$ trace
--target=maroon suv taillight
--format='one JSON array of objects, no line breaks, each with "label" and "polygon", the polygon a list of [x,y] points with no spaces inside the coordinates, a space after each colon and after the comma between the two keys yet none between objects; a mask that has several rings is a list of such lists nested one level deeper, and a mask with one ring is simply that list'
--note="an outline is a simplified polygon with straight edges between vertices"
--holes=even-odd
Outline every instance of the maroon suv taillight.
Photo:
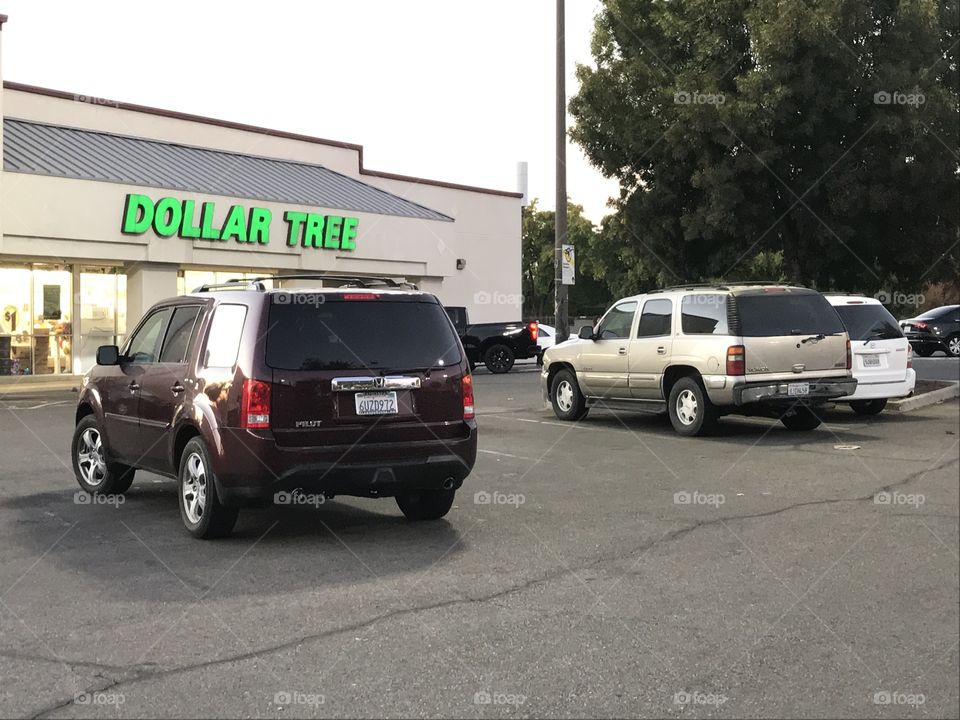
[{"label": "maroon suv taillight", "polygon": [[263,381],[248,379],[244,381],[241,402],[241,416],[240,425],[244,428],[270,428],[271,384]]},{"label": "maroon suv taillight", "polygon": [[462,378],[462,388],[463,416],[464,420],[471,420],[475,418],[474,401],[474,393],[472,380],[472,376],[468,374]]},{"label": "maroon suv taillight", "polygon": [[726,361],[726,375],[739,376],[745,375],[745,349],[743,345],[728,346]]},{"label": "maroon suv taillight", "polygon": [[539,330],[539,326],[537,321],[533,321],[528,323],[528,327],[531,338],[534,343],[536,343],[538,339]]},{"label": "maroon suv taillight", "polygon": [[851,341],[847,338],[846,345],[846,369],[851,370],[852,368],[852,354]]}]

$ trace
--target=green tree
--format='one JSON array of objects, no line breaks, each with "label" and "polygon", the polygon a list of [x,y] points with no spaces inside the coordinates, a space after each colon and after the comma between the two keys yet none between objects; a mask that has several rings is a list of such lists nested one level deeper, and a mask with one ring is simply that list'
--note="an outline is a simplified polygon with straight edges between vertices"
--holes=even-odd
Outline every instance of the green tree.
[{"label": "green tree", "polygon": [[[531,319],[552,319],[554,315],[555,253],[555,211],[538,209],[538,200],[534,199],[523,211],[522,234],[524,317]],[[571,316],[594,314],[608,305],[611,299],[610,292],[605,283],[594,278],[595,267],[592,261],[592,254],[597,232],[591,221],[583,215],[583,207],[568,202],[568,242],[574,245],[577,251],[577,271],[576,284],[569,289],[569,311]]]},{"label": "green tree", "polygon": [[571,134],[598,168],[621,183],[616,213],[603,223],[596,250],[598,272],[617,292],[634,292],[652,285],[710,279],[748,279],[772,273],[823,288],[875,290],[885,287],[916,289],[928,281],[949,277],[956,267],[958,214],[957,0],[626,0],[606,0],[597,17],[592,47],[596,67],[578,66],[581,88],[569,105],[576,122]]}]

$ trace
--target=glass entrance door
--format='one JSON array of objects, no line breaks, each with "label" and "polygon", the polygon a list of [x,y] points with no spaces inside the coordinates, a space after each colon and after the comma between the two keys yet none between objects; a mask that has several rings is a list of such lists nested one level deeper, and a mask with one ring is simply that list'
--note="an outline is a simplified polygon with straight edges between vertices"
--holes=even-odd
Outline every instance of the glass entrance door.
[{"label": "glass entrance door", "polygon": [[95,363],[96,349],[102,345],[121,345],[126,331],[126,275],[119,273],[117,268],[93,268],[83,267],[80,273],[80,290],[79,294],[80,330],[77,355],[78,363],[77,372],[84,372]]}]

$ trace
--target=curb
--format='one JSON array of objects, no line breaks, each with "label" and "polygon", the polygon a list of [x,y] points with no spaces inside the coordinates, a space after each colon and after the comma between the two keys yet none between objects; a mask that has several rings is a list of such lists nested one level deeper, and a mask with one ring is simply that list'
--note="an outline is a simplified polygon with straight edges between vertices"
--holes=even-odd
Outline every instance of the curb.
[{"label": "curb", "polygon": [[0,399],[5,397],[10,398],[17,396],[78,390],[82,385],[82,376],[70,376],[70,379],[41,382],[17,382],[0,384]]},{"label": "curb", "polygon": [[944,382],[950,382],[949,386],[911,397],[890,401],[888,411],[893,412],[907,412],[939,403],[959,397],[960,397],[960,383],[949,381]]}]

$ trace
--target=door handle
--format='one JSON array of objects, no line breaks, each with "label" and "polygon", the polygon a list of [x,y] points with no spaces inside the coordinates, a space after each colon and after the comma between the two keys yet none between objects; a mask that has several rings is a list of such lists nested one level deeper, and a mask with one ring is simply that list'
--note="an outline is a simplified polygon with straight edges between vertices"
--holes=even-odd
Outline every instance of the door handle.
[{"label": "door handle", "polygon": [[627,349],[624,347],[620,347],[618,351],[618,354],[622,356],[627,354]]},{"label": "door handle", "polygon": [[660,355],[665,355],[666,351],[665,347],[661,346],[657,348],[657,353]]},{"label": "door handle", "polygon": [[134,392],[140,389],[140,384],[135,381],[132,381],[128,386],[128,390],[129,388],[130,392]]},{"label": "door handle", "polygon": [[179,382],[177,382],[171,387],[171,390],[174,394],[178,394],[184,391],[185,387]]}]

